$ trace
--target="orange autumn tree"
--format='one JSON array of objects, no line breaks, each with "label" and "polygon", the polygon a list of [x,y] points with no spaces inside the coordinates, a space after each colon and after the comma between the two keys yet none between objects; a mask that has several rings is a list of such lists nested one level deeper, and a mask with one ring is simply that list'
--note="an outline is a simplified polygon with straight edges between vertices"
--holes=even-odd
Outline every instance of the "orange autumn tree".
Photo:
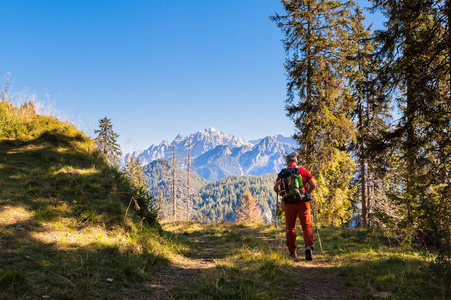
[{"label": "orange autumn tree", "polygon": [[238,207],[236,213],[235,222],[250,222],[261,223],[263,220],[260,206],[258,205],[256,200],[253,196],[248,188],[244,193],[241,199]]}]

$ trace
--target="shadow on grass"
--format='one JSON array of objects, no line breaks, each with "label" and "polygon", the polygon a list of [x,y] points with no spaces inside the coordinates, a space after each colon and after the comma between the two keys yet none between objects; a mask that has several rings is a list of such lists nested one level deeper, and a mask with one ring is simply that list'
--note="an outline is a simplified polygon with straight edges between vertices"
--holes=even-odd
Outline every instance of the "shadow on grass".
[{"label": "shadow on grass", "polygon": [[[445,270],[438,272],[427,267],[427,259],[420,253],[397,246],[392,246],[388,238],[377,232],[350,230],[338,228],[321,228],[321,233],[325,254],[320,256],[320,249],[317,239],[313,262],[306,262],[302,256],[302,241],[298,238],[299,258],[293,261],[288,259],[282,236],[278,242],[271,240],[275,232],[267,226],[249,228],[234,224],[216,224],[204,229],[194,229],[190,230],[189,226],[173,226],[171,230],[175,239],[191,248],[195,255],[187,254],[187,257],[202,258],[202,245],[215,244],[212,254],[216,257],[214,266],[201,271],[197,277],[191,277],[189,282],[181,282],[171,289],[172,294],[162,294],[170,297],[192,299],[373,299],[377,298],[392,299],[447,299],[450,292],[446,282],[451,280],[450,273]],[[188,232],[188,236],[182,235],[183,230]],[[184,272],[180,268],[173,273]]]},{"label": "shadow on grass", "polygon": [[[186,269],[171,263],[159,254],[149,251],[125,251],[118,246],[93,241],[82,246],[75,243],[60,243],[52,233],[58,225],[79,232],[87,228],[103,227],[105,232],[120,226],[125,232],[130,230],[129,225],[123,221],[128,202],[126,193],[122,189],[117,173],[107,167],[94,153],[77,147],[84,137],[67,135],[56,132],[48,132],[30,141],[0,141],[0,240],[0,298],[39,298],[46,295],[56,298],[121,298],[146,299],[160,292],[162,298],[171,296],[192,299],[306,299],[327,292],[336,299],[354,289],[359,296],[370,297],[373,292],[389,292],[392,298],[412,299],[430,295],[441,295],[440,286],[433,284],[438,277],[421,271],[421,259],[393,256],[389,248],[391,244],[387,239],[370,233],[322,228],[321,232],[328,259],[334,261],[338,267],[292,263],[278,255],[270,242],[275,233],[264,226],[251,227],[229,224],[217,224],[199,229],[188,230],[188,235],[182,234],[187,230],[182,225],[172,233],[164,234],[183,249],[179,253],[189,259],[208,261],[211,265]],[[171,283],[161,288],[147,284],[162,275],[161,263],[172,270],[163,281]],[[137,245],[145,245],[144,237],[136,237]],[[310,283],[315,283],[316,292],[311,290]],[[38,238],[42,232],[48,240]]]},{"label": "shadow on grass", "polygon": [[[180,225],[172,226],[171,230],[172,236],[188,247],[193,247],[194,254],[187,253],[189,258],[208,260],[209,256],[205,256],[205,245],[212,245],[210,254],[215,259],[211,267],[202,269],[196,274],[183,282],[179,281],[177,285],[165,287],[169,290],[166,294],[163,289],[159,295],[180,299],[319,299],[314,297],[315,292],[311,287],[310,282],[314,282],[315,288],[324,287],[323,294],[330,296],[334,299],[352,299],[347,287],[336,283],[338,270],[332,267],[305,265],[300,259],[294,262],[287,257],[285,250],[280,247],[274,247],[275,243],[279,246],[281,241],[273,242],[274,232],[267,225],[257,226],[245,226],[228,223],[221,223],[212,225],[198,225],[193,227]],[[173,273],[174,275],[184,271],[176,268]],[[203,226],[204,230],[197,228]],[[183,231],[189,235],[183,235]]]},{"label": "shadow on grass", "polygon": [[[168,260],[152,248],[143,238],[151,236],[155,230],[144,226],[143,237],[133,237],[128,239],[134,241],[128,246],[104,243],[100,235],[119,234],[127,235],[132,231],[130,218],[137,224],[141,221],[129,210],[127,221],[124,220],[129,198],[127,189],[118,172],[108,167],[97,155],[82,144],[87,141],[82,135],[75,133],[73,135],[51,130],[32,140],[0,140],[0,299],[40,298],[46,295],[57,299],[102,298],[112,299],[134,294],[136,288],[141,289],[144,281],[161,264],[167,264]],[[102,228],[88,241],[77,241],[83,232],[95,228]],[[67,231],[66,240],[61,242],[61,231]]]},{"label": "shadow on grass", "polygon": [[120,184],[120,174],[109,167],[97,156],[96,152],[77,148],[77,142],[84,142],[84,138],[79,134],[73,136],[52,132],[45,132],[38,138],[27,141],[12,141],[6,140],[0,142],[0,175],[2,187],[0,194],[0,204],[4,206],[21,206],[29,209],[34,212],[36,221],[53,221],[61,217],[85,217],[86,221],[112,226],[116,224],[126,226],[122,221],[127,207],[127,193]]},{"label": "shadow on grass", "polygon": [[451,291],[447,282],[451,282],[451,272],[437,272],[428,267],[432,256],[423,248],[404,247],[396,240],[389,237],[382,231],[376,229],[362,230],[324,227],[320,229],[324,248],[327,252],[326,257],[337,267],[338,275],[342,280],[344,285],[353,288],[364,299],[382,298],[391,299],[444,299],[450,296]]}]

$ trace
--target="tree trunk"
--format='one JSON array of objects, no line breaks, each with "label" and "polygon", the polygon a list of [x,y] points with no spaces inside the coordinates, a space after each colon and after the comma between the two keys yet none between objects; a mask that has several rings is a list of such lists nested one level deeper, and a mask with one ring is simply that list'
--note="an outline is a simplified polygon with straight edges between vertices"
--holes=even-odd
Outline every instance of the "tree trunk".
[{"label": "tree trunk", "polygon": [[175,176],[175,144],[173,147],[173,157],[172,176],[172,195],[173,213],[173,221],[177,220],[176,219],[176,201]]},{"label": "tree trunk", "polygon": [[[367,199],[366,188],[367,184],[366,179],[366,163],[363,138],[364,132],[364,124],[363,120],[364,116],[363,107],[363,93],[362,88],[360,82],[357,88],[359,96],[358,99],[358,135],[358,151],[360,170],[361,195],[362,217],[362,226],[366,228],[367,222],[367,218],[368,214],[367,209]],[[359,73],[363,72],[362,71],[361,64],[360,45],[359,41],[358,63]]]},{"label": "tree trunk", "polygon": [[187,214],[187,221],[191,220],[190,219],[190,167],[191,161],[190,144],[191,140],[188,140],[188,157],[187,166],[188,170],[187,185],[187,200],[186,204]]},{"label": "tree trunk", "polygon": [[407,178],[406,188],[407,219],[410,224],[412,221],[412,206],[413,202],[416,198],[416,194],[414,181],[415,171],[415,164],[416,160],[415,158],[416,152],[414,119],[415,119],[415,102],[413,94],[412,79],[410,78],[411,74],[408,74],[407,83],[407,93],[406,122],[407,130],[406,153],[407,169],[406,180]]},{"label": "tree trunk", "polygon": [[[451,90],[451,61],[450,63],[451,57],[451,28],[450,24],[451,12],[451,7],[450,0],[447,0],[446,3],[447,20],[448,32],[448,58],[447,56],[448,61],[449,75],[448,93],[448,97],[450,97],[449,93]],[[448,98],[447,100],[449,101],[450,99]]]},{"label": "tree trunk", "polygon": [[[306,78],[307,82],[306,87],[306,101],[309,106],[312,102],[312,79],[313,75],[312,68],[312,57],[311,59],[312,52],[311,47],[312,47],[311,43],[311,39],[312,23],[311,4],[308,0],[308,17],[307,22],[308,26],[307,31],[307,39],[306,43],[307,55],[307,74]],[[304,148],[305,153],[311,153],[313,147],[312,142],[308,140],[305,143],[305,150]]]}]

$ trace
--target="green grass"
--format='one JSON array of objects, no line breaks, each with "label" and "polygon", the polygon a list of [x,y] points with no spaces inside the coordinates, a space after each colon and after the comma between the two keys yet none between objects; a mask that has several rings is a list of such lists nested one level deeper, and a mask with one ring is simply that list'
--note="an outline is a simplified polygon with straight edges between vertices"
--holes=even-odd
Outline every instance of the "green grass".
[{"label": "green grass", "polygon": [[[205,259],[213,261],[209,267],[201,270],[200,275],[194,280],[189,281],[186,285],[176,287],[172,292],[173,298],[198,299],[276,299],[289,298],[292,290],[280,288],[287,285],[300,285],[289,273],[289,267],[290,263],[283,251],[275,249],[267,242],[272,228],[266,225],[241,225],[226,223],[211,225],[171,223],[164,226],[165,230],[171,232],[172,239],[184,245],[184,255],[192,259]],[[189,236],[184,236],[181,232],[188,232]]]},{"label": "green grass", "polygon": [[351,287],[358,292],[362,299],[373,299],[372,295],[383,293],[389,295],[388,299],[449,299],[451,295],[449,283],[451,282],[450,261],[443,262],[442,266],[447,266],[443,272],[434,272],[431,268],[437,256],[428,252],[424,249],[407,247],[389,238],[382,232],[367,230],[352,230],[332,228],[321,228],[321,234],[328,259],[339,270],[339,274],[346,286]]},{"label": "green grass", "polygon": [[[164,225],[168,237],[177,243],[180,254],[193,260],[210,256],[214,259],[208,268],[192,267],[199,268],[199,275],[194,279],[170,289],[171,296],[177,299],[289,299],[296,295],[306,298],[306,286],[315,284],[319,288],[334,288],[336,293],[353,296],[358,299],[374,299],[380,297],[387,299],[451,299],[450,289],[451,275],[449,261],[435,261],[436,257],[423,249],[408,248],[386,237],[383,232],[367,230],[351,230],[333,227],[322,227],[320,231],[325,253],[320,255],[319,242],[315,240],[314,262],[308,263],[301,257],[294,261],[288,258],[286,251],[281,245],[284,241],[279,230],[279,243],[274,242],[274,228],[269,225],[257,225],[253,224],[241,225],[226,223],[207,225],[180,223],[169,223]],[[324,287],[318,284],[324,281],[330,281]],[[298,238],[297,243],[300,249],[302,242]],[[179,268],[175,273],[179,272],[184,268]],[[189,233],[186,237],[182,232]],[[211,248],[210,252],[205,250]]]},{"label": "green grass", "polygon": [[[321,255],[317,240],[313,262],[306,263],[302,258],[295,260],[288,259],[284,245],[283,229],[279,229],[277,242],[273,225],[229,224],[165,223],[163,232],[157,227],[141,226],[141,218],[130,211],[125,214],[130,199],[127,186],[118,171],[108,167],[94,149],[93,142],[72,126],[50,117],[36,116],[30,108],[14,110],[9,103],[0,100],[0,299],[41,299],[44,295],[56,299],[128,299],[139,298],[212,299],[279,299],[306,298],[311,296],[311,286],[341,295],[350,295],[358,299],[371,299],[383,296],[387,299],[450,299],[451,268],[449,258],[438,257],[423,249],[410,248],[382,232],[324,227],[320,229],[325,253]],[[297,244],[302,249],[302,240],[298,238]]]},{"label": "green grass", "polygon": [[146,278],[155,270],[168,263],[166,240],[160,236],[159,229],[140,225],[141,220],[131,211],[124,215],[129,201],[130,187],[118,171],[109,167],[97,153],[92,140],[67,123],[61,122],[52,117],[38,116],[31,110],[17,109],[7,101],[0,101],[0,219],[0,299],[33,299],[49,296],[54,299],[106,298],[111,299],[124,297],[124,289],[142,289]]}]

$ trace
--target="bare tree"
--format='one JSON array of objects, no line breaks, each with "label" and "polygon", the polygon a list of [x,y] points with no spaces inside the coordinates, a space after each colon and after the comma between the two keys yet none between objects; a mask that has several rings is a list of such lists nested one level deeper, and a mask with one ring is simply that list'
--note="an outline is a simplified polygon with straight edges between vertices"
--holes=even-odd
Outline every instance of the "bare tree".
[{"label": "bare tree", "polygon": [[193,162],[193,154],[198,144],[197,142],[192,148],[191,145],[191,139],[188,139],[187,146],[187,155],[186,159],[187,167],[187,187],[186,208],[186,218],[188,222],[191,218],[191,212],[193,208],[191,202],[192,204],[191,197],[192,193],[191,192],[191,185],[190,187],[191,180],[190,182],[191,177],[191,173]]}]

